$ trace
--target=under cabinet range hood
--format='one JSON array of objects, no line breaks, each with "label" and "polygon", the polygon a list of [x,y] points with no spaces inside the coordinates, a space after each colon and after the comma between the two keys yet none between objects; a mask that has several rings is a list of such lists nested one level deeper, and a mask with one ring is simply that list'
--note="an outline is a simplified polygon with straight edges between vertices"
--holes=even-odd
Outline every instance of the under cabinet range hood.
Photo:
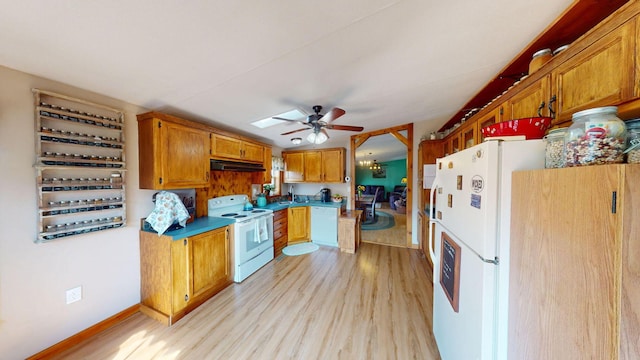
[{"label": "under cabinet range hood", "polygon": [[222,160],[216,160],[212,159],[210,162],[210,166],[211,170],[233,171],[246,172],[258,172],[266,170],[262,164],[247,163],[230,161]]}]

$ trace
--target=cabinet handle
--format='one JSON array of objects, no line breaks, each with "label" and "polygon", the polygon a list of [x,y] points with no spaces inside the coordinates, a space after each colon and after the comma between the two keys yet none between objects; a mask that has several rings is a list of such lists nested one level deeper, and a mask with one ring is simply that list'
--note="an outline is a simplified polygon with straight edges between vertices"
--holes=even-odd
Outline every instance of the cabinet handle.
[{"label": "cabinet handle", "polygon": [[538,115],[539,117],[543,117],[542,112],[542,111],[544,108],[546,104],[545,101],[542,101],[540,105],[537,110]]},{"label": "cabinet handle", "polygon": [[187,294],[186,293],[184,298],[186,303],[187,302],[189,301],[189,295]]},{"label": "cabinet handle", "polygon": [[555,119],[555,112],[553,108],[553,103],[557,100],[556,95],[553,95],[550,100],[549,102],[548,109],[549,109],[550,115],[552,119]]},{"label": "cabinet handle", "polygon": [[210,173],[208,172],[206,172],[206,181],[208,182],[210,178],[209,175],[210,177]]}]

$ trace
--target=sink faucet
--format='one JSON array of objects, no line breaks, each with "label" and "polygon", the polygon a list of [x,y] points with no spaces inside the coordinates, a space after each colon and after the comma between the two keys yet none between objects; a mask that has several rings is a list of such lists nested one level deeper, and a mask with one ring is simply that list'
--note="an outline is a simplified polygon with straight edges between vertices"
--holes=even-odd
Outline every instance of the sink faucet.
[{"label": "sink faucet", "polygon": [[290,185],[289,193],[291,197],[291,202],[295,202],[294,193],[294,186],[292,185]]}]

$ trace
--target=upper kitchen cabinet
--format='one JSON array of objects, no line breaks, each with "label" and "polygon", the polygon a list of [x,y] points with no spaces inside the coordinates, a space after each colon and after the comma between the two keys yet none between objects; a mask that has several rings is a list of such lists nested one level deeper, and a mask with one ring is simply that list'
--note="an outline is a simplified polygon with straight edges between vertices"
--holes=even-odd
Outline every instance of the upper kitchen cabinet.
[{"label": "upper kitchen cabinet", "polygon": [[345,164],[346,160],[344,147],[318,150],[306,151],[282,152],[285,160],[285,182],[339,183],[343,181],[345,173]]},{"label": "upper kitchen cabinet", "polygon": [[551,73],[555,83],[555,90],[552,96],[556,96],[556,124],[570,120],[573,113],[590,108],[609,105],[615,105],[633,99],[636,86],[634,71],[636,58],[635,54],[636,46],[636,27],[637,19],[632,19],[596,41],[580,53],[560,65]]},{"label": "upper kitchen cabinet", "polygon": [[484,142],[484,137],[482,133],[483,128],[494,124],[502,121],[502,118],[504,110],[504,106],[499,106],[491,111],[479,117],[478,118],[475,123],[476,125],[476,131],[478,135],[478,143]]},{"label": "upper kitchen cabinet", "polygon": [[210,170],[209,158],[210,142],[208,130],[203,124],[200,128],[198,123],[191,123],[175,117],[155,112],[138,115],[139,174],[140,178],[139,185],[141,189],[169,189],[208,187]]},{"label": "upper kitchen cabinet", "polygon": [[266,171],[255,172],[252,177],[252,183],[257,184],[266,184],[271,183],[272,179],[272,173],[271,175],[272,167],[272,147],[264,147],[263,156],[263,164]]},{"label": "upper kitchen cabinet", "polygon": [[262,163],[265,161],[264,156],[264,148],[262,145],[252,142],[247,141],[234,137],[213,133],[211,135],[211,157],[213,158],[229,160],[236,160],[245,162]]},{"label": "upper kitchen cabinet", "polygon": [[284,182],[287,183],[296,182],[300,182],[304,181],[304,152],[281,152],[285,163],[285,167]]},{"label": "upper kitchen cabinet", "polygon": [[505,120],[518,119],[539,116],[549,116],[549,106],[551,87],[551,75],[549,73],[532,84],[524,88],[510,98],[506,105],[506,109]]}]

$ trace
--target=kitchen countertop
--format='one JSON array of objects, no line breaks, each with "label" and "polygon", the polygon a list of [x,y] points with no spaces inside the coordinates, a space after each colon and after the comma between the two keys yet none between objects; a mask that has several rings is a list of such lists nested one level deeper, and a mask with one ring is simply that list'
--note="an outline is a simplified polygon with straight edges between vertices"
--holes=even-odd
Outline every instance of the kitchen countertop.
[{"label": "kitchen countertop", "polygon": [[281,203],[272,203],[268,204],[263,208],[270,209],[276,211],[292,207],[315,206],[324,207],[339,208],[347,204],[344,200],[340,203],[332,202],[322,202],[318,200],[312,200],[307,202]]},{"label": "kitchen countertop", "polygon": [[[223,227],[234,223],[234,219],[221,218],[201,217],[195,219],[192,223],[188,223],[184,228],[176,230],[167,231],[162,235],[170,237],[174,240],[180,240],[192,236]],[[142,231],[154,233],[156,231],[142,229]]]}]

